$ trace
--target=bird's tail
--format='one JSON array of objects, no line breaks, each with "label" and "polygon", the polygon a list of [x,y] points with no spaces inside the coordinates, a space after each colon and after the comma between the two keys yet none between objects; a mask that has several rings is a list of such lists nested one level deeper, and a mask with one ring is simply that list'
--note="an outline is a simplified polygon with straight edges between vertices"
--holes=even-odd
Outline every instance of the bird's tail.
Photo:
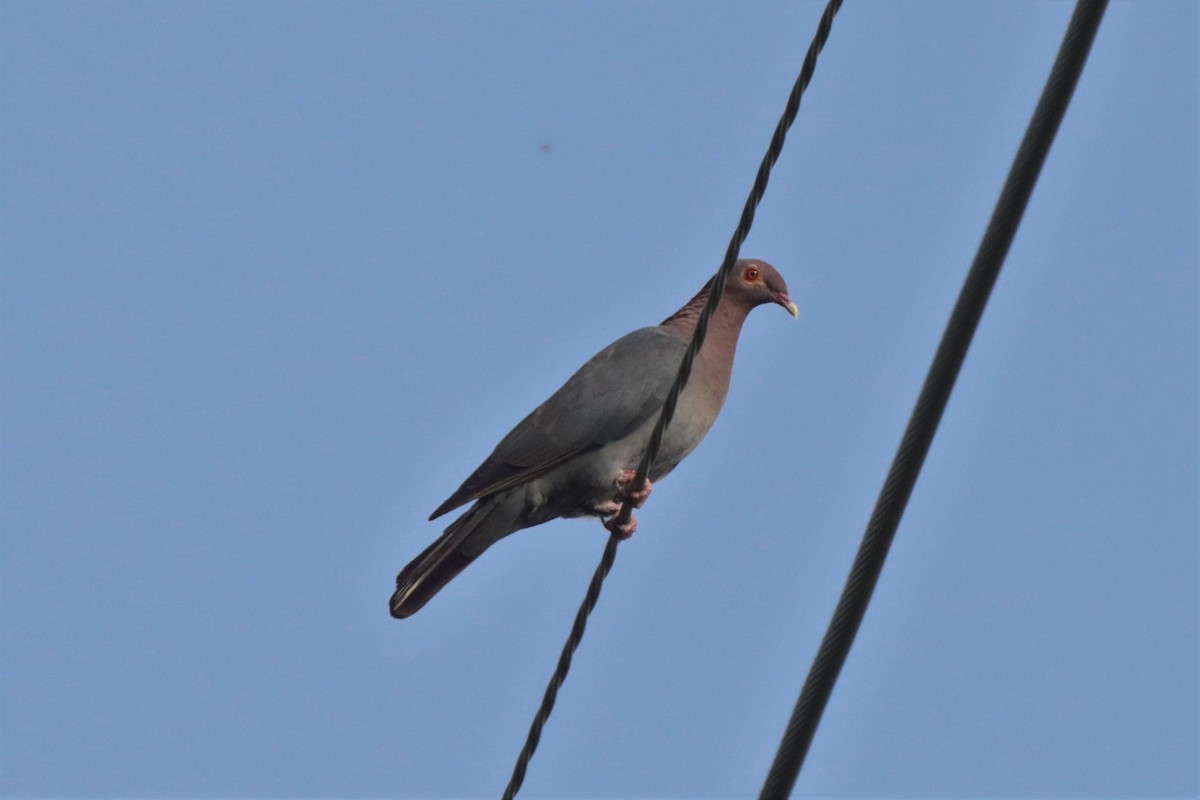
[{"label": "bird's tail", "polygon": [[490,525],[481,526],[494,508],[493,502],[489,499],[476,502],[471,508],[447,527],[442,535],[400,571],[397,577],[397,587],[389,602],[391,616],[399,619],[408,617],[424,606],[431,598],[481,554],[489,545],[510,531],[506,531],[498,536],[488,536]]}]

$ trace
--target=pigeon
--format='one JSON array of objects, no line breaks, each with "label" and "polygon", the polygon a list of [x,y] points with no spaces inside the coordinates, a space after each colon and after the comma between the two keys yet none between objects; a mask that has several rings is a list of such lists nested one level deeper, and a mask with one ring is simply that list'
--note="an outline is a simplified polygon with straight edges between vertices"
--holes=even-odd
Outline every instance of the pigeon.
[{"label": "pigeon", "polygon": [[471,502],[470,508],[446,528],[443,534],[400,571],[389,606],[392,617],[405,619],[423,607],[434,595],[493,544],[512,533],[562,517],[600,517],[613,536],[626,539],[637,529],[636,515],[623,524],[617,517],[623,501],[639,509],[651,492],[653,483],[665,476],[700,443],[716,419],[727,393],[738,336],[747,314],[760,304],[777,303],[796,318],[798,311],[777,269],[762,260],[744,259],[736,262],[718,305],[647,480],[640,487],[632,484],[652,431],[707,300],[712,280],[681,308],[658,325],[637,329],[602,349],[500,441],[491,454],[430,517],[430,521]]}]

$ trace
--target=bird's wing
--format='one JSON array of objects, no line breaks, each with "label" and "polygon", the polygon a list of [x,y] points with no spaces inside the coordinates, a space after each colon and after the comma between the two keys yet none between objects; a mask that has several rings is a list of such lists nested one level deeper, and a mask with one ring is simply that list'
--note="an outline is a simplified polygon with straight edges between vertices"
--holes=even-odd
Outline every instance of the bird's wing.
[{"label": "bird's wing", "polygon": [[657,326],[633,331],[602,350],[580,368],[565,384],[514,428],[456,492],[432,513],[431,520],[461,505],[530,480],[572,458],[626,436],[636,430],[662,406],[686,348],[686,342]]}]

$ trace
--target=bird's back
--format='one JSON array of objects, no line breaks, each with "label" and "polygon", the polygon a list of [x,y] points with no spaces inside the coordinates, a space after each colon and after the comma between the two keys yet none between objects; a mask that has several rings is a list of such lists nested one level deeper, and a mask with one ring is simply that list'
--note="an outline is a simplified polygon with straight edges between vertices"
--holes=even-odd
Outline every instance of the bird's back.
[{"label": "bird's back", "polygon": [[500,442],[492,453],[432,515],[432,519],[470,501],[533,479],[564,462],[632,434],[660,410],[686,348],[686,342],[659,325],[637,329],[600,351],[574,373],[558,390],[519,423]]}]

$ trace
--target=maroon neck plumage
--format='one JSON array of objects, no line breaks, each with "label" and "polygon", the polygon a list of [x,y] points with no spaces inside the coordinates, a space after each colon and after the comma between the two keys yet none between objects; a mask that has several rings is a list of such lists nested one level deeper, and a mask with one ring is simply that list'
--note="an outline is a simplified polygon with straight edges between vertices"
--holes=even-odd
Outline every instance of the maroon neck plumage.
[{"label": "maroon neck plumage", "polygon": [[[659,325],[686,338],[690,338],[693,334],[699,317],[708,301],[712,281],[710,280],[698,293],[683,306]],[[709,324],[710,335],[717,327],[733,334],[735,338],[751,308],[739,303],[728,290],[723,293],[718,307]]]},{"label": "maroon neck plumage", "polygon": [[[727,289],[723,294],[715,312],[710,320],[704,345],[699,355],[702,361],[712,360],[724,367],[717,372],[723,373],[722,381],[726,383],[742,325],[751,308],[744,303],[738,302],[739,298]],[[694,333],[698,319],[709,297],[711,280],[696,295],[677,311],[661,323],[661,327],[686,340],[690,340]]]}]

